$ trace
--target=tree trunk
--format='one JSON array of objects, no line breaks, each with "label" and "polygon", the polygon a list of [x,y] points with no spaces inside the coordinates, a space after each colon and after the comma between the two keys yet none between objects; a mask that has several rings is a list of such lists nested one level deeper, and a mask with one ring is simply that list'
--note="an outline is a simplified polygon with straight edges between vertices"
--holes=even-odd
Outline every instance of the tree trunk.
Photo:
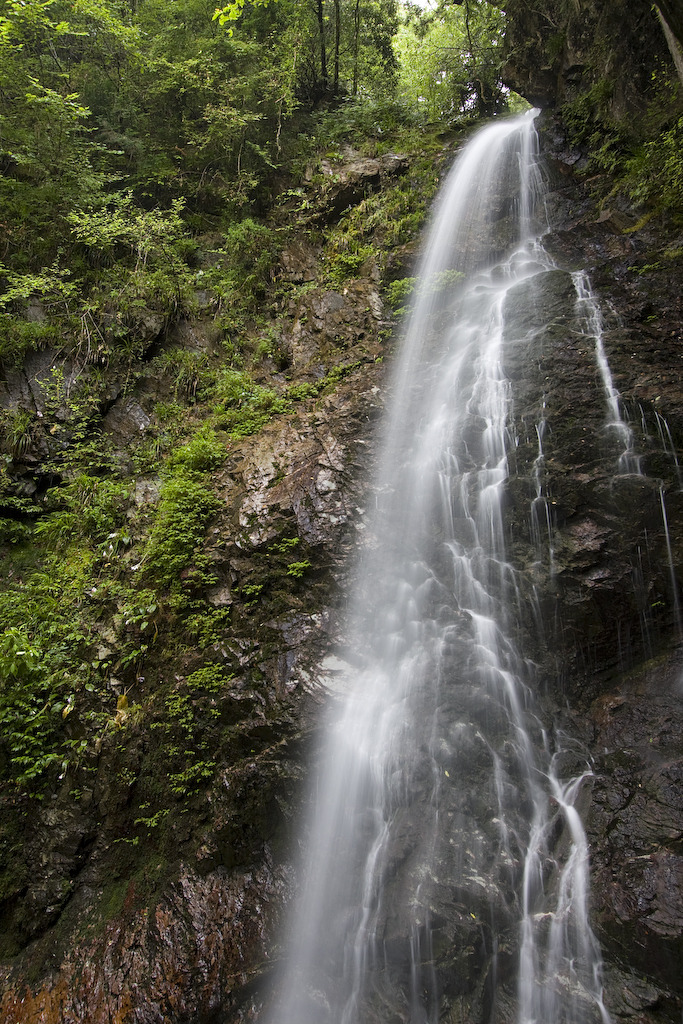
[{"label": "tree trunk", "polygon": [[658,0],[656,5],[671,31],[678,41],[679,46],[683,46],[683,3],[679,0]]},{"label": "tree trunk", "polygon": [[333,90],[335,96],[339,90],[339,61],[340,45],[341,23],[341,0],[334,0],[335,29],[334,52]]},{"label": "tree trunk", "polygon": [[317,6],[317,16],[320,38],[320,60],[321,76],[323,92],[327,92],[328,84],[324,21],[324,7],[323,9],[324,0],[316,0]]},{"label": "tree trunk", "polygon": [[354,11],[354,26],[353,69],[353,74],[352,95],[356,97],[358,89],[358,75],[359,53],[360,17],[360,0],[356,0]]},{"label": "tree trunk", "polygon": [[667,42],[668,47],[675,65],[680,80],[683,85],[683,47],[681,43],[681,37],[677,36],[664,12],[665,4],[662,3],[655,8],[659,17]]}]

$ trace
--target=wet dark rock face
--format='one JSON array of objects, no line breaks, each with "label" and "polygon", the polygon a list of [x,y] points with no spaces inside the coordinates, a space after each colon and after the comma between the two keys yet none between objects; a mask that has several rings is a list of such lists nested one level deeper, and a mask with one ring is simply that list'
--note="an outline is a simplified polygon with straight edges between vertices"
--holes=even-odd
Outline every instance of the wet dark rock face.
[{"label": "wet dark rock face", "polygon": [[506,49],[509,61],[502,72],[507,83],[531,102],[543,108],[553,107],[574,99],[598,83],[608,81],[613,87],[611,107],[615,116],[624,116],[629,110],[642,109],[648,88],[650,75],[658,56],[667,58],[667,44],[653,6],[645,0],[596,0],[579,4],[564,0],[542,0],[531,5],[525,0],[508,0],[500,3],[507,13]]},{"label": "wet dark rock face", "polygon": [[680,988],[680,965],[683,952],[683,861],[681,843],[683,832],[683,759],[681,755],[681,699],[680,666],[659,665],[623,686],[618,694],[599,699],[593,708],[596,742],[605,752],[596,756],[596,774],[589,824],[594,854],[594,889],[601,898],[598,919],[606,934],[605,945],[627,963],[636,955],[663,990]]},{"label": "wet dark rock face", "polygon": [[[533,553],[524,550],[532,536],[520,512],[532,489],[529,470],[539,450],[535,426],[541,414],[545,420],[543,478],[553,521],[553,568],[534,566],[527,579],[543,610],[544,630],[531,629],[523,640],[534,653],[557,723],[582,740],[595,776],[582,811],[591,848],[593,917],[606,960],[606,1003],[617,1020],[675,1021],[681,1013],[681,944],[683,936],[681,696],[683,692],[678,578],[683,555],[680,527],[682,508],[678,461],[683,425],[683,397],[678,366],[683,356],[681,296],[672,273],[639,272],[656,241],[647,231],[628,233],[629,211],[613,218],[595,211],[564,168],[561,133],[547,115],[540,124],[551,173],[549,205],[553,227],[544,242],[560,268],[509,302],[512,319],[531,316],[531,347],[512,355],[507,369],[516,386],[515,419],[519,436],[509,514],[516,557],[533,564]],[[577,321],[570,271],[583,268],[589,273],[603,314],[603,342],[642,475],[615,475],[620,443],[607,423],[604,385],[598,374],[594,346]],[[539,384],[545,406],[538,410]]]},{"label": "wet dark rock face", "polygon": [[[139,857],[130,832],[135,790],[169,769],[149,721],[127,723],[126,736],[111,733],[92,762],[93,783],[76,804],[63,789],[24,819],[24,832],[15,839],[24,852],[26,872],[13,882],[3,877],[5,898],[1,906],[5,961],[0,986],[0,1021],[9,1022],[206,1022],[252,1019],[258,985],[267,974],[277,922],[295,884],[288,860],[299,780],[308,757],[306,747],[328,667],[325,660],[339,629],[330,587],[361,528],[369,442],[378,409],[378,368],[371,361],[301,420],[269,425],[258,437],[236,444],[216,484],[224,508],[214,520],[207,549],[216,581],[206,597],[216,610],[231,610],[231,627],[212,651],[190,653],[173,665],[178,680],[201,664],[207,652],[234,677],[215,700],[220,746],[211,752],[219,767],[211,786],[180,815],[171,806],[166,840]],[[288,579],[265,553],[270,542],[284,533],[300,535],[300,551],[315,564],[304,584]],[[260,605],[249,604],[250,588],[264,592]],[[43,980],[26,986],[31,970]]]},{"label": "wet dark rock face", "polygon": [[332,182],[326,190],[324,200],[320,205],[314,216],[316,222],[329,223],[337,220],[342,212],[350,206],[355,205],[372,192],[382,188],[382,182],[389,177],[404,174],[409,166],[405,156],[392,153],[388,153],[377,159],[361,158],[347,147],[346,160],[341,170],[332,166],[329,162],[324,160],[321,167],[323,174],[332,178]]}]

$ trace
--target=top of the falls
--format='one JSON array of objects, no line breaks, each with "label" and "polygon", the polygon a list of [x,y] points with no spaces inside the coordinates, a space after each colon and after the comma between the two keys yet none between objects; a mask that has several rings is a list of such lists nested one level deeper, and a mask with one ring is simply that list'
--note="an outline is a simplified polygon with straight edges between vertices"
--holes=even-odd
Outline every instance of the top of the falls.
[{"label": "top of the falls", "polygon": [[444,184],[434,210],[428,243],[417,276],[428,284],[435,275],[447,269],[465,271],[496,259],[507,247],[528,239],[534,232],[533,214],[542,190],[542,179],[539,166],[537,137],[534,125],[535,110],[522,115],[493,121],[477,132],[460,153]]}]

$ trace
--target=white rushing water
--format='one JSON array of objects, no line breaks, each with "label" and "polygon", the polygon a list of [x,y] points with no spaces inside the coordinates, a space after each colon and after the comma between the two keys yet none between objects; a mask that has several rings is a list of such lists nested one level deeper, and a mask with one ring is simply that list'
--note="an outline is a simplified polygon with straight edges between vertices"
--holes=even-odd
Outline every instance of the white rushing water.
[{"label": "white rushing water", "polygon": [[[516,640],[517,576],[507,557],[503,513],[511,437],[512,384],[505,374],[505,347],[523,343],[505,320],[510,296],[552,269],[533,226],[543,197],[533,120],[530,116],[495,122],[476,135],[462,153],[442,191],[419,276],[423,283],[396,367],[377,484],[377,508],[350,624],[357,664],[327,730],[323,760],[315,783],[302,888],[286,939],[285,966],[272,1000],[271,1024],[367,1024],[371,1021],[437,1024],[444,1006],[478,984],[482,1021],[517,1020],[519,1024],[608,1021],[601,997],[599,950],[588,921],[588,849],[577,806],[589,770],[565,737],[542,726],[533,691],[533,667],[521,656]],[[533,511],[539,534],[552,532],[542,493],[543,396],[539,394],[537,485]],[[574,764],[565,779],[560,765]]]},{"label": "white rushing water", "polygon": [[604,333],[602,316],[599,305],[593,293],[589,278],[585,272],[579,271],[572,275],[577,297],[577,308],[585,320],[585,333],[594,339],[596,360],[604,388],[608,406],[608,414],[607,427],[613,431],[623,449],[619,457],[619,473],[640,475],[640,460],[634,450],[633,432],[623,415],[620,394],[614,383],[611,371],[605,350],[603,337]]}]

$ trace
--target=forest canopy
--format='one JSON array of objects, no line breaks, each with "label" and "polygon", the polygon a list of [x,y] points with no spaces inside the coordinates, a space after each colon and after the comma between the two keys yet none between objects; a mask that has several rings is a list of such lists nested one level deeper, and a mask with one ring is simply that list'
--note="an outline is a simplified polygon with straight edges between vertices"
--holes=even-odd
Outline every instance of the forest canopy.
[{"label": "forest canopy", "polygon": [[183,236],[229,223],[266,201],[275,171],[284,166],[293,171],[325,135],[382,130],[383,119],[393,124],[495,111],[505,104],[497,56],[503,31],[503,14],[480,0],[426,12],[414,7],[399,8],[395,0],[279,0],[236,3],[217,12],[211,0],[2,0],[0,7],[0,91],[4,113],[0,141],[0,197],[4,219],[0,261],[0,309],[4,318],[0,355],[5,361],[24,347],[7,339],[8,316],[23,310],[33,295],[53,311],[76,310],[84,288],[91,296],[90,312],[96,319],[102,292],[112,288],[106,272],[115,261],[156,276],[140,299],[175,304],[182,302]]},{"label": "forest canopy", "polygon": [[[190,310],[196,237],[261,217],[281,190],[298,186],[314,152],[373,139],[380,145],[394,133],[425,125],[450,128],[524,104],[503,82],[510,55],[504,9],[485,0],[435,0],[427,7],[396,0],[236,0],[216,9],[215,0],[0,0],[0,94],[3,112],[0,139],[0,203],[4,214],[0,251],[0,359],[6,368],[49,339],[67,345],[85,336],[110,352],[130,342],[131,310],[148,309],[171,321]],[[602,78],[564,112],[573,143],[591,148],[591,170],[621,171],[634,197],[672,205],[680,191],[680,119],[670,72],[652,66],[657,88],[649,123],[616,122],[610,110],[616,83]],[[548,45],[557,58],[567,44],[560,20],[545,18],[543,4],[528,9],[553,34]]]}]

